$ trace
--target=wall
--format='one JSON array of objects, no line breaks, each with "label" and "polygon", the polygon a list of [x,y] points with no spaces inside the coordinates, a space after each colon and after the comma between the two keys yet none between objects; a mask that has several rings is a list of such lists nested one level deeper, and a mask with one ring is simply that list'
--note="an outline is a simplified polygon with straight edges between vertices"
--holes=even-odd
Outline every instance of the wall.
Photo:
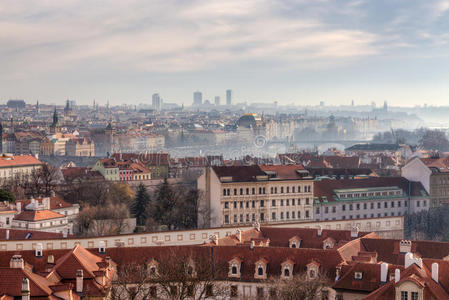
[{"label": "wall", "polygon": [[[80,244],[86,248],[94,248],[98,247],[100,241],[105,241],[107,248],[116,247],[116,242],[123,242],[123,246],[132,247],[140,247],[167,245],[192,245],[201,244],[209,241],[209,237],[214,234],[222,237],[235,233],[237,228],[244,230],[252,228],[251,226],[241,227],[211,228],[204,229],[160,232],[143,233],[113,236],[85,238],[56,239],[38,240],[6,240],[0,241],[0,251],[27,250],[33,249],[37,243],[42,243],[45,249],[72,249],[76,244]],[[320,226],[324,229],[335,229],[348,230],[357,225],[361,231],[375,232],[382,237],[399,239],[403,238],[403,226],[404,222],[403,217],[387,217],[385,218],[333,221],[315,222],[287,223],[271,225],[269,227],[298,228],[316,228]]]}]

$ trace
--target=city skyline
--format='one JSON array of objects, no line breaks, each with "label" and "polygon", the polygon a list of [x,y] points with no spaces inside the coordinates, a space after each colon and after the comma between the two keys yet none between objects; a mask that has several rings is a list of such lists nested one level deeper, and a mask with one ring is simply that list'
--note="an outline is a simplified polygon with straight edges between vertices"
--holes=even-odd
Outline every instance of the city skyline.
[{"label": "city skyline", "polygon": [[447,55],[449,37],[446,32],[449,1],[412,1],[392,3],[388,1],[337,3],[326,1],[211,1],[206,4],[199,1],[181,3],[174,1],[135,1],[124,3],[114,2],[95,3],[70,1],[29,3],[24,1],[4,1],[0,4],[1,18],[0,42],[2,46],[0,60],[2,67],[0,101],[17,98],[44,103],[74,99],[81,104],[90,104],[94,98],[114,105],[131,101],[151,103],[151,95],[157,92],[168,102],[190,105],[192,92],[198,88],[211,100],[218,95],[225,99],[223,91],[228,88],[238,91],[235,102],[272,102],[317,105],[323,100],[328,104],[345,104],[354,99],[357,104],[388,101],[393,106],[411,106],[426,103],[430,105],[442,105],[446,103],[449,62]]}]

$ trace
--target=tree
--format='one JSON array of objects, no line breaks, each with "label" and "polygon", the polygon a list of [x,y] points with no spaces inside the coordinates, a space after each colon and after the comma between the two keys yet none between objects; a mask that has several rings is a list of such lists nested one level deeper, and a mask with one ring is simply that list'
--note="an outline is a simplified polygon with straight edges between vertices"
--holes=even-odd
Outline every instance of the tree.
[{"label": "tree", "polygon": [[150,202],[150,196],[147,191],[146,187],[141,183],[138,187],[135,200],[134,201],[131,207],[131,212],[136,219],[136,222],[138,226],[142,226],[146,224],[146,214],[145,212]]},{"label": "tree", "polygon": [[113,183],[110,187],[110,189],[108,193],[108,199],[113,203],[119,204],[122,203],[126,205],[131,205],[135,197],[135,193],[134,192],[128,184],[124,183]]},{"label": "tree", "polygon": [[214,281],[214,272],[222,272],[227,269],[225,265],[214,265],[211,256],[203,252],[204,255],[198,254],[191,252],[181,252],[171,249],[157,261],[157,267],[149,272],[152,283],[157,285],[160,289],[159,297],[162,299],[175,299],[179,300],[190,299],[197,299],[201,300],[211,297],[226,296],[228,293],[228,287]]},{"label": "tree", "polygon": [[157,188],[151,204],[147,209],[147,214],[149,218],[150,224],[166,225],[169,229],[173,228],[176,222],[175,220],[176,218],[172,213],[176,205],[177,201],[175,193],[172,189],[166,178]]},{"label": "tree", "polygon": [[432,150],[445,151],[449,150],[449,142],[444,132],[439,130],[427,130],[421,138],[419,143],[422,148],[428,150]]},{"label": "tree", "polygon": [[11,203],[15,202],[15,198],[13,194],[10,192],[6,190],[2,189],[0,189],[0,200],[1,202],[5,201]]},{"label": "tree", "polygon": [[330,282],[327,276],[322,275],[312,279],[309,278],[305,272],[301,274],[296,275],[291,279],[280,279],[271,281],[270,293],[274,296],[273,294],[276,294],[277,298],[281,300],[294,300],[298,299],[307,300],[314,300],[327,299],[327,297],[323,297],[324,295],[329,293]]},{"label": "tree", "polygon": [[121,265],[117,268],[117,277],[116,275],[111,290],[111,300],[123,300],[146,299],[150,299],[151,293],[151,289],[150,285],[151,279],[145,266],[133,263]]},{"label": "tree", "polygon": [[76,223],[78,224],[78,230],[80,235],[87,236],[94,236],[117,235],[122,233],[128,227],[127,219],[130,217],[128,207],[124,204],[114,204],[110,203],[107,205],[91,206],[87,205],[81,210],[77,217]]}]

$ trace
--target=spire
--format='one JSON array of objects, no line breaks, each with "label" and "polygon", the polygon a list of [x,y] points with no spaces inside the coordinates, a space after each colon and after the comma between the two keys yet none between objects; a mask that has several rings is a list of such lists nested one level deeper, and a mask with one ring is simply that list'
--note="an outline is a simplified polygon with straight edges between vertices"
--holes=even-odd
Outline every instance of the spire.
[{"label": "spire", "polygon": [[56,126],[58,123],[58,117],[56,109],[56,107],[55,105],[53,116],[53,124],[51,125]]}]

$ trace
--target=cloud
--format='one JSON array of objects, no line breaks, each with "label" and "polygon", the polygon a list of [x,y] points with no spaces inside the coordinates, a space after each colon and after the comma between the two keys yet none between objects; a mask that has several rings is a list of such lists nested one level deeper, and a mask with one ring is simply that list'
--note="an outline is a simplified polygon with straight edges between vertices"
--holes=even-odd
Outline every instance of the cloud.
[{"label": "cloud", "polygon": [[[379,38],[376,34],[361,29],[339,28],[329,25],[319,17],[285,13],[285,3],[273,0],[181,1],[174,0],[156,1],[39,1],[31,4],[27,1],[16,0],[4,1],[0,2],[0,61],[8,76],[25,76],[24,69],[36,72],[63,72],[72,68],[92,67],[92,61],[96,67],[112,68],[117,70],[171,72],[206,70],[230,64],[255,61],[265,61],[288,66],[292,68],[300,68],[311,62],[326,61],[326,64],[376,54],[380,49],[376,44]],[[349,9],[353,10],[355,6],[351,5]]]}]

